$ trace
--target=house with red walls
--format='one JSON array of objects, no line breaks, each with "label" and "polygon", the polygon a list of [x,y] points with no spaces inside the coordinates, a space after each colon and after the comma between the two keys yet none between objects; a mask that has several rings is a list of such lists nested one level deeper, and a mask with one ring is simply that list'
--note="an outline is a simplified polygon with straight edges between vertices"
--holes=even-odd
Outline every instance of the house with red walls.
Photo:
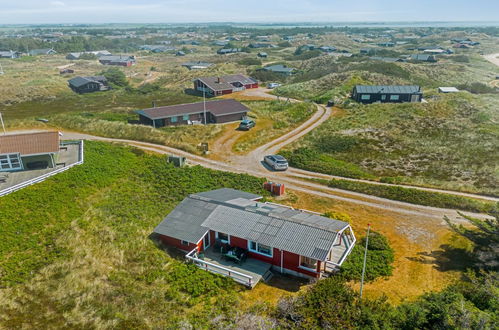
[{"label": "house with red walls", "polygon": [[325,217],[310,211],[294,209],[287,206],[261,201],[262,196],[227,188],[214,190],[189,195],[173,210],[165,218],[153,231],[164,244],[186,251],[187,259],[203,269],[229,277],[242,284],[253,287],[261,280],[267,280],[274,273],[284,273],[307,278],[320,278],[326,274],[337,271],[352,250],[356,240],[352,229],[349,223]]}]

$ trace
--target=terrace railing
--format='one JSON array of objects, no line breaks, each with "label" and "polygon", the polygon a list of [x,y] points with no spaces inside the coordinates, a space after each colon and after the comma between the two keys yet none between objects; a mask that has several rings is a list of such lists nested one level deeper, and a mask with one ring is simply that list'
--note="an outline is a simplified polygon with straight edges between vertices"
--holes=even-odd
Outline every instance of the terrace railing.
[{"label": "terrace railing", "polygon": [[344,234],[342,238],[344,243],[345,243],[346,248],[342,255],[338,261],[339,262],[335,262],[328,260],[325,261],[326,267],[326,271],[334,271],[338,269],[341,265],[347,256],[349,255],[355,244],[356,240],[355,236],[351,233],[349,234]]},{"label": "terrace railing", "polygon": [[200,268],[211,272],[225,276],[230,277],[235,281],[246,286],[250,288],[255,284],[256,284],[252,276],[239,272],[233,270],[198,258],[197,252],[197,248],[195,248],[186,255],[186,258],[191,261]]},{"label": "terrace railing", "polygon": [[79,141],[65,141],[61,142],[61,146],[72,144],[78,144],[78,161],[63,167],[42,175],[34,178],[1,190],[0,191],[0,197],[34,184],[41,182],[52,176],[65,171],[73,167],[74,166],[83,164],[84,160],[84,146],[83,139]]}]

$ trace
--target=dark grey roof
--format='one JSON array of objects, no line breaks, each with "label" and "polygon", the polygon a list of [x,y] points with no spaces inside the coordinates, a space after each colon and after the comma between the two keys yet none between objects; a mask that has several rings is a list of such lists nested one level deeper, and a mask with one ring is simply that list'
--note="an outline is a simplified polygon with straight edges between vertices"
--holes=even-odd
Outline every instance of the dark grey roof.
[{"label": "dark grey roof", "polygon": [[104,83],[108,80],[103,76],[91,76],[83,77],[79,76],[68,80],[68,83],[72,86],[76,87],[80,87],[90,82]]},{"label": "dark grey roof", "polygon": [[228,188],[222,188],[220,189],[197,193],[195,195],[221,202],[227,202],[227,201],[239,198],[253,200],[261,198],[262,196],[234,189]]},{"label": "dark grey roof", "polygon": [[358,93],[373,94],[377,93],[396,94],[412,94],[421,93],[420,86],[414,85],[392,85],[388,86],[378,85],[356,85],[355,88]]},{"label": "dark grey roof", "polygon": [[282,73],[290,73],[294,71],[296,69],[280,64],[276,64],[278,65],[273,65],[264,67],[264,70],[273,72]]},{"label": "dark grey roof", "polygon": [[181,202],[154,230],[154,232],[160,234],[172,237],[192,243],[197,243],[209,229],[201,226],[202,222],[213,212],[217,205],[212,203],[188,197]]},{"label": "dark grey roof", "polygon": [[329,251],[332,249],[337,233],[350,226],[347,222],[327,218],[314,213],[269,203],[262,203],[255,201],[259,196],[231,189],[222,189],[192,195],[188,197],[173,210],[153,232],[195,243],[199,241],[209,229],[245,239],[250,240],[279,249],[320,260],[325,260]]},{"label": "dark grey roof", "polygon": [[243,85],[254,84],[258,82],[250,77],[240,74],[234,74],[232,75],[227,75],[219,77],[204,77],[196,78],[207,86],[214,91],[228,90],[232,90],[234,87],[233,83],[239,82]]},{"label": "dark grey roof", "polygon": [[138,113],[150,119],[154,119],[167,118],[173,116],[201,113],[204,111],[204,107],[206,107],[206,111],[210,113],[216,117],[217,116],[240,113],[245,113],[249,112],[249,108],[234,99],[220,99],[218,100],[206,101],[205,103],[201,102],[191,103],[151,108],[135,111]]}]

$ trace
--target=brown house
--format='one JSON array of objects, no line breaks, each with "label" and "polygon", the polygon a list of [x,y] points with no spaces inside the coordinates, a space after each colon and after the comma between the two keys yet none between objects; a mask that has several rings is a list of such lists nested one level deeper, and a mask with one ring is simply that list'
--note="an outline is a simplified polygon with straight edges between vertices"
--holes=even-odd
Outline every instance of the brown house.
[{"label": "brown house", "polygon": [[205,123],[205,108],[206,110],[206,123],[226,123],[240,120],[245,117],[249,109],[238,101],[231,99],[224,99],[222,100],[215,100],[209,101],[152,108],[135,111],[139,114],[139,120],[141,124],[150,125],[154,127],[159,127],[175,125],[188,125],[198,123]]},{"label": "brown house", "polygon": [[194,80],[194,88],[196,91],[205,92],[207,96],[213,96],[229,94],[237,91],[241,91],[247,89],[258,88],[258,81],[250,77],[240,74],[235,74],[233,75],[229,75],[218,77],[204,77],[198,78]]}]

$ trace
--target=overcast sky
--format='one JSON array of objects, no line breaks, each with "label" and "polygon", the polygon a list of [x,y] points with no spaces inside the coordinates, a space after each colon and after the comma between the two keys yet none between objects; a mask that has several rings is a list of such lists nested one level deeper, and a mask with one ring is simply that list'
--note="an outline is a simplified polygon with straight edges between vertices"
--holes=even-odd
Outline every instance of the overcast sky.
[{"label": "overcast sky", "polygon": [[0,24],[51,23],[170,23],[193,22],[339,22],[384,21],[499,21],[499,0],[255,0],[251,1],[245,0],[16,0],[0,0]]}]

